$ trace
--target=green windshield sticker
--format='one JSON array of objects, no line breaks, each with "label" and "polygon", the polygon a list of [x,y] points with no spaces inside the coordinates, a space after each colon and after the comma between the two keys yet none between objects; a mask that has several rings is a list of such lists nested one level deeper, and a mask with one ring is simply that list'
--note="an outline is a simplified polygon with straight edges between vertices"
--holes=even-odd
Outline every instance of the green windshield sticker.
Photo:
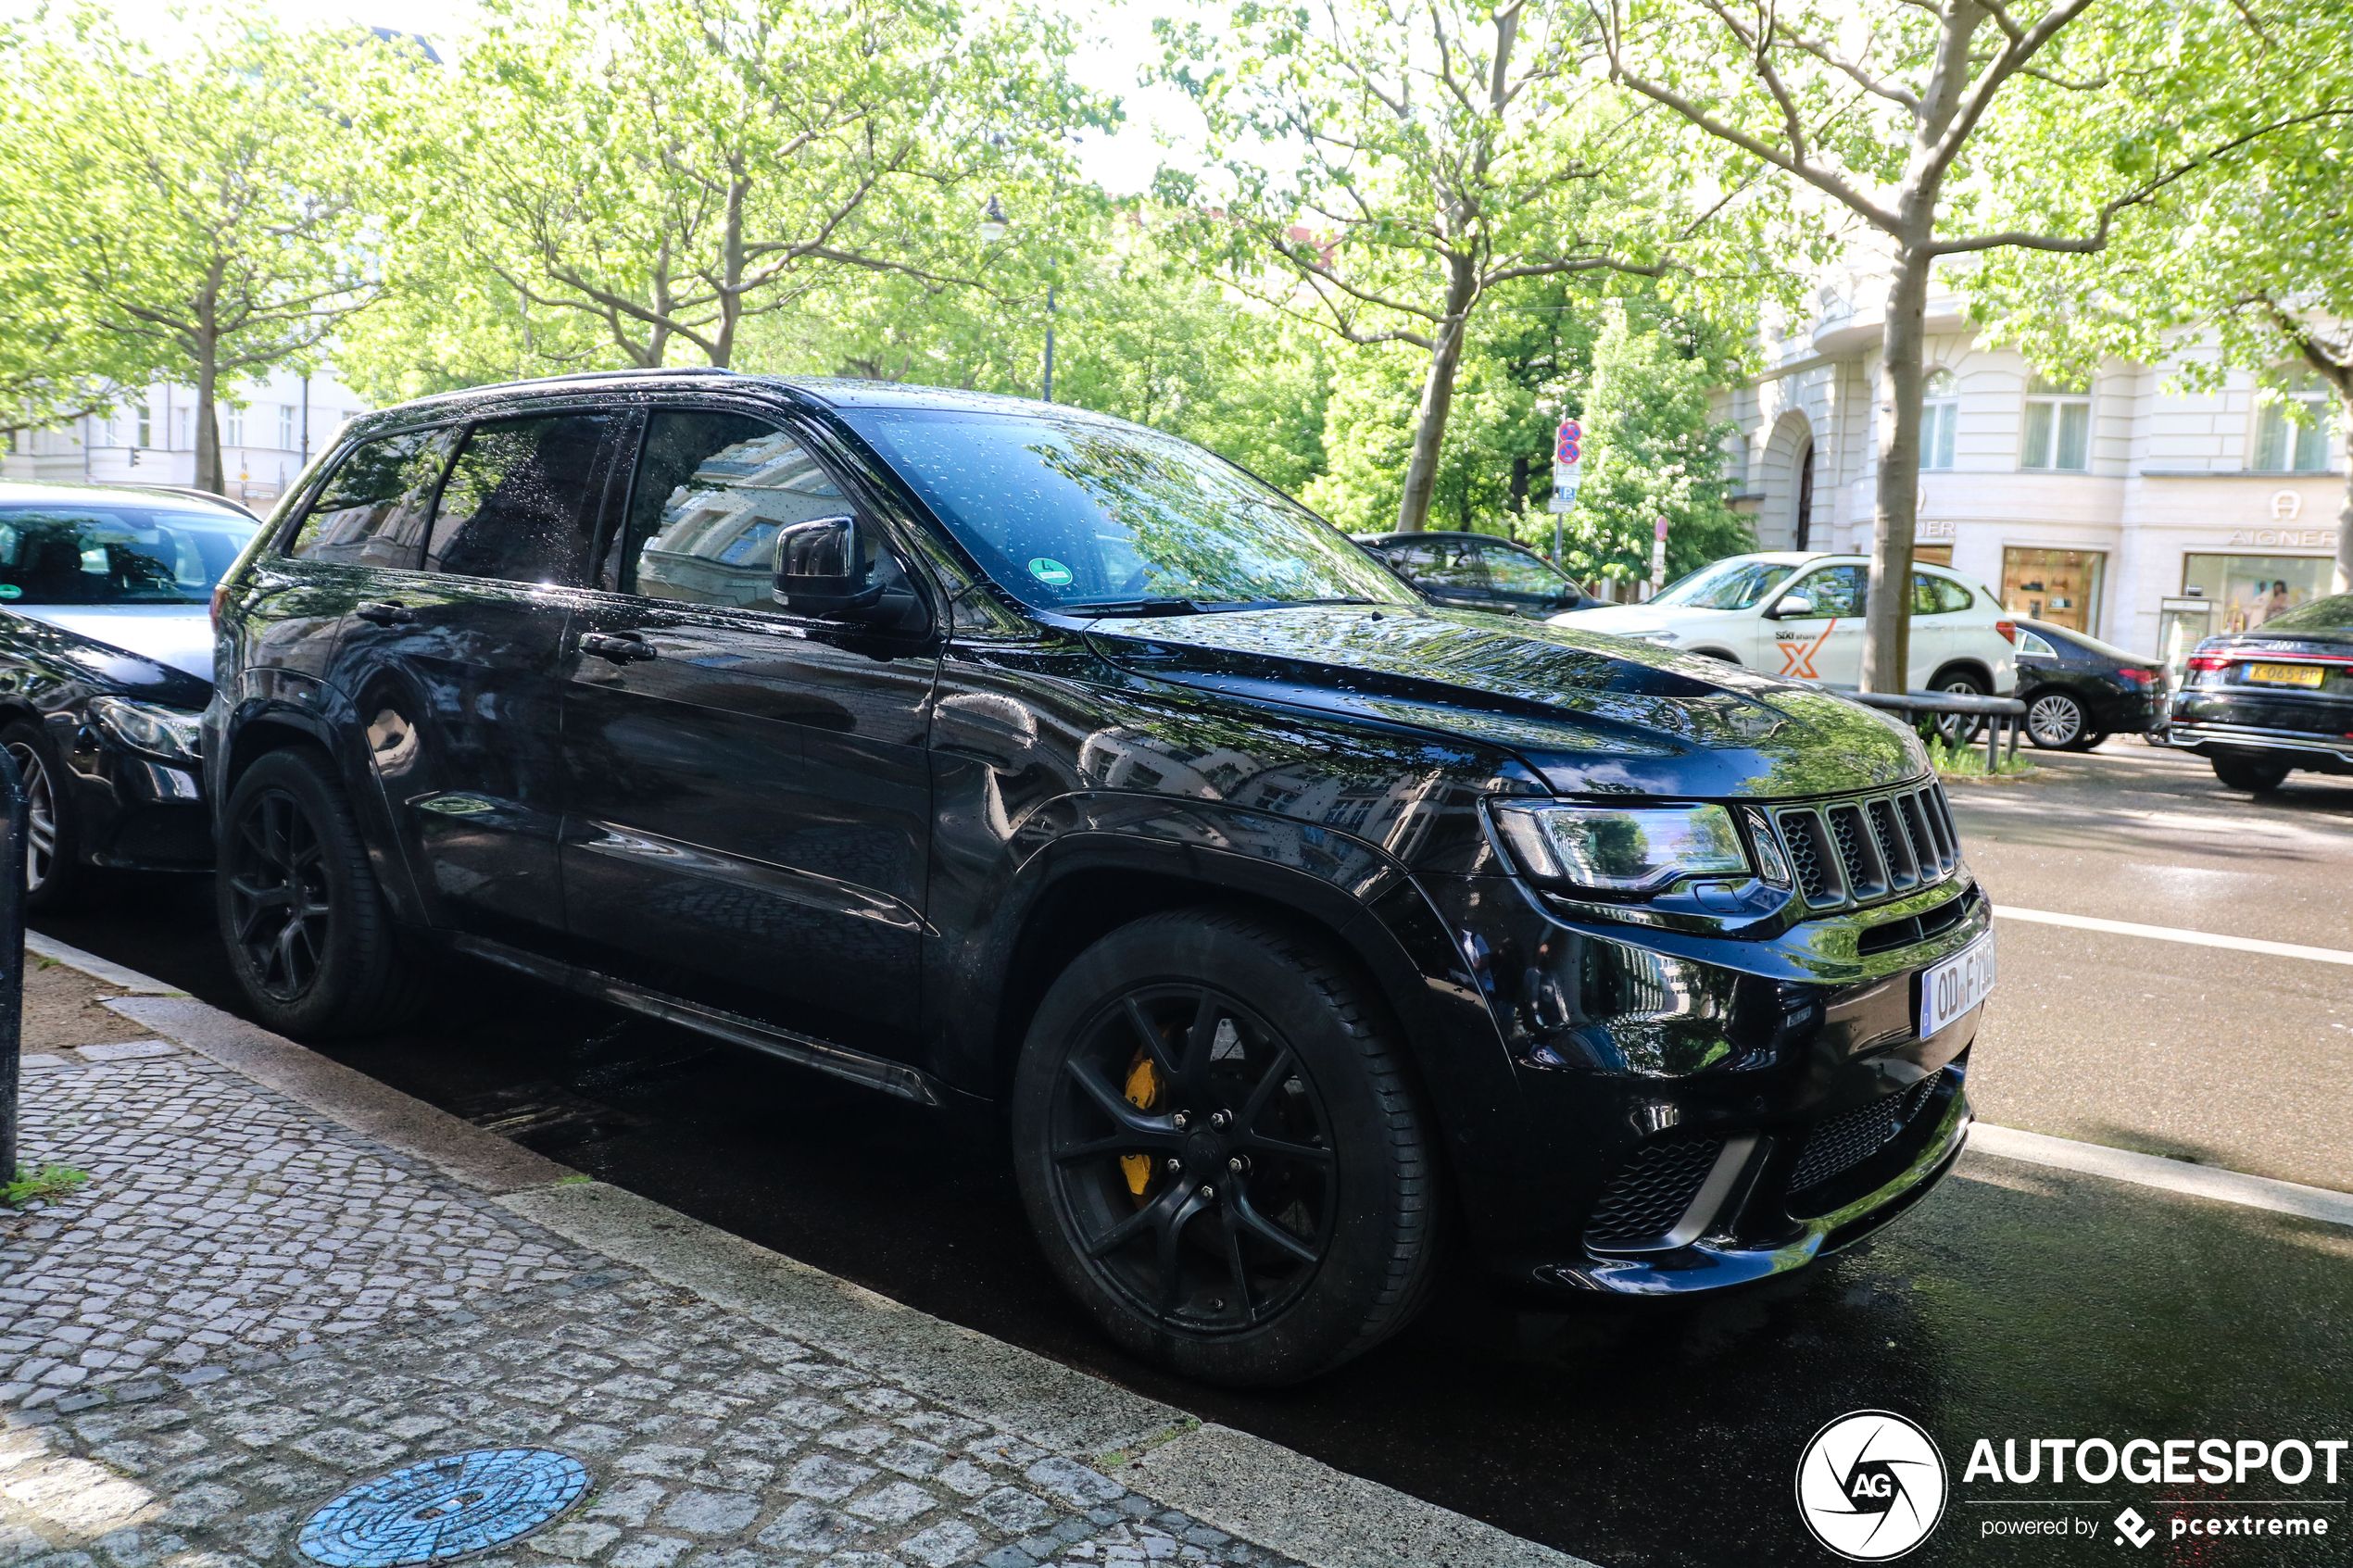
[{"label": "green windshield sticker", "polygon": [[1064,564],[1049,558],[1036,558],[1028,562],[1027,569],[1036,579],[1049,586],[1059,587],[1069,585],[1074,580],[1074,574]]},{"label": "green windshield sticker", "polygon": [[15,600],[21,596],[23,590],[19,584],[0,583],[0,600]]}]

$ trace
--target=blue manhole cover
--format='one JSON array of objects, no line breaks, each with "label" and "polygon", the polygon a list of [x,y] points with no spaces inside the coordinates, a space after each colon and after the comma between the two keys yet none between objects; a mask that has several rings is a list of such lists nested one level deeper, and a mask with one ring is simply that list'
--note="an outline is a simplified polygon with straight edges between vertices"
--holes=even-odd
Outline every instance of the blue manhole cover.
[{"label": "blue manhole cover", "polygon": [[506,1449],[466,1451],[411,1465],[355,1487],[319,1509],[302,1528],[298,1543],[302,1554],[331,1568],[393,1568],[448,1561],[509,1542],[560,1515],[584,1494],[590,1481],[585,1467],[567,1455],[545,1449]]}]

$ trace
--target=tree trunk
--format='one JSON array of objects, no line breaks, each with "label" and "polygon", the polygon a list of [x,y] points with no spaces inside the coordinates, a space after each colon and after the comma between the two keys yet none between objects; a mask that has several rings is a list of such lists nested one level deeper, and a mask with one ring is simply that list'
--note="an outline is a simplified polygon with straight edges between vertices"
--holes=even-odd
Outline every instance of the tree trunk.
[{"label": "tree trunk", "polygon": [[[2347,494],[2337,515],[2337,538],[2332,593],[2338,594],[2353,593],[2353,461],[2348,461]],[[2348,376],[2340,383],[2340,402],[2339,429],[2346,433],[2349,449],[2353,449],[2353,376]]]},{"label": "tree trunk", "polygon": [[1406,471],[1397,527],[1401,533],[1421,532],[1427,525],[1456,377],[1467,332],[1467,317],[1478,290],[1475,266],[1468,258],[1455,257],[1447,295],[1445,317],[1434,344],[1416,415],[1413,444]]},{"label": "tree trunk", "polygon": [[199,334],[196,370],[195,408],[194,417],[195,451],[195,487],[225,495],[216,407],[218,370],[217,346],[208,332]]},{"label": "tree trunk", "polygon": [[1902,693],[1908,685],[1909,586],[1917,526],[1925,307],[1933,258],[1908,245],[1899,245],[1888,298],[1881,359],[1881,396],[1877,418],[1878,455],[1874,536],[1860,686],[1866,692]]}]

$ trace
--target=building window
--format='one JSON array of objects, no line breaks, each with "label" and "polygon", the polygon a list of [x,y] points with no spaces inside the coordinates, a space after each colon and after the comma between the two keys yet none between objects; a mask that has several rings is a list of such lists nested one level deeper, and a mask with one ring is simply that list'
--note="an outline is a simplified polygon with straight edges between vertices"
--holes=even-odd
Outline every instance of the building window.
[{"label": "building window", "polygon": [[152,445],[152,427],[150,410],[143,405],[136,412],[136,445],[143,449]]},{"label": "building window", "polygon": [[174,450],[193,450],[193,409],[181,408],[174,411]]},{"label": "building window", "polygon": [[2005,548],[2001,601],[2009,613],[2039,620],[2088,634],[2094,633],[2105,563],[2105,552],[2034,548]]},{"label": "building window", "polygon": [[2037,377],[2032,382],[2024,407],[2024,423],[2020,465],[2022,469],[2084,471],[2088,467],[2091,402],[2088,388],[2072,388]]},{"label": "building window", "polygon": [[1939,368],[1927,374],[1923,390],[1923,412],[1920,440],[1920,462],[1923,469],[1948,470],[1954,466],[1955,432],[1957,414],[1957,384],[1951,371]]},{"label": "building window", "polygon": [[2329,443],[2331,401],[2325,395],[2309,390],[2309,376],[2293,380],[2284,396],[2263,405],[2259,412],[2253,470],[2314,472],[2326,470]]},{"label": "building window", "polygon": [[2191,554],[2184,557],[2183,593],[2214,601],[2221,608],[2221,624],[2212,626],[2208,633],[2242,632],[2328,593],[2334,562],[2328,557],[2267,557]]},{"label": "building window", "polygon": [[293,405],[281,404],[279,408],[277,445],[280,450],[290,451],[296,449],[296,408]]},{"label": "building window", "polygon": [[1811,540],[1816,462],[1816,450],[1810,441],[1805,449],[1799,469],[1793,522],[1793,547],[1801,552],[1813,548]]},{"label": "building window", "polygon": [[245,445],[245,409],[232,407],[225,413],[223,445],[231,447],[241,447]]}]

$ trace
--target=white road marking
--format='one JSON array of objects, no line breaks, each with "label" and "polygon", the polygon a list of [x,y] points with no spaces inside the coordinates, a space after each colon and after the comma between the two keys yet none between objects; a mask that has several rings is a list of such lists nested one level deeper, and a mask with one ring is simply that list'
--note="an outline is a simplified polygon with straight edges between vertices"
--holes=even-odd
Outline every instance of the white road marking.
[{"label": "white road marking", "polygon": [[1996,906],[1994,910],[1996,917],[2227,949],[2353,966],[2353,951],[2297,945],[2007,906]]},{"label": "white road marking", "polygon": [[2107,1177],[2124,1182],[2353,1227],[2353,1195],[2025,1131],[1980,1123],[1971,1126],[1967,1147],[1982,1153]]}]

